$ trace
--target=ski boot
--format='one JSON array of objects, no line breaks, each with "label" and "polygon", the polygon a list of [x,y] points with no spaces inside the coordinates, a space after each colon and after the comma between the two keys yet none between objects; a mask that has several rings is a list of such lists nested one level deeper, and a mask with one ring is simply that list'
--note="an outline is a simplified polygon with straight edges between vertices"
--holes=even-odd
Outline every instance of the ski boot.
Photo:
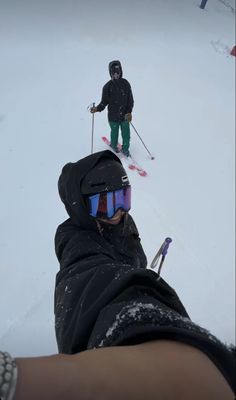
[{"label": "ski boot", "polygon": [[122,148],[122,152],[126,157],[130,157],[130,154],[129,150],[126,150]]},{"label": "ski boot", "polygon": [[111,148],[115,153],[119,153],[120,151],[117,146],[111,146]]}]

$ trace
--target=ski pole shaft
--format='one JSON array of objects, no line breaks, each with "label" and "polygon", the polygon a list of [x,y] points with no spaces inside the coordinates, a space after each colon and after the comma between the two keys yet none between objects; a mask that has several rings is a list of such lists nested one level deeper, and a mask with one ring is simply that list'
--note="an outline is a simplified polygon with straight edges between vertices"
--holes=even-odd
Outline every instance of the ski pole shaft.
[{"label": "ski pole shaft", "polygon": [[154,160],[154,156],[151,155],[150,151],[149,151],[141,137],[132,123],[131,121],[130,123],[131,125],[134,130],[141,141],[145,148],[149,154],[152,160],[153,158]]},{"label": "ski pole shaft", "polygon": [[202,0],[200,7],[202,9],[204,9],[206,5],[207,1],[208,0]]},{"label": "ski pole shaft", "polygon": [[159,278],[160,274],[165,258],[165,256],[162,256],[160,264],[158,268],[157,274]]},{"label": "ski pole shaft", "polygon": [[[94,112],[92,115],[92,130],[91,145],[91,154],[93,154],[93,146],[94,132]],[[93,107],[95,107],[95,103],[93,103]]]}]

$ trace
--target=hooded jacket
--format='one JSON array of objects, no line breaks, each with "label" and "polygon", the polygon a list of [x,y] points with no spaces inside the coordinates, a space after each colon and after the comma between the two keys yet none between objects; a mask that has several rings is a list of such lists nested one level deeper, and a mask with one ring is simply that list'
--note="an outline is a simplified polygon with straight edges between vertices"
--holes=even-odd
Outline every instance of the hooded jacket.
[{"label": "hooded jacket", "polygon": [[146,268],[146,257],[143,251],[137,229],[131,217],[128,213],[121,223],[117,225],[104,224],[99,228],[94,218],[89,216],[86,207],[80,188],[85,175],[103,158],[112,158],[120,162],[117,156],[109,151],[103,151],[89,156],[75,163],[69,163],[63,168],[58,184],[59,192],[70,218],[58,227],[55,238],[55,247],[60,266],[56,279],[54,310],[55,314],[55,328],[59,352],[63,353],[72,354],[88,349],[118,345],[128,345],[140,343],[150,340],[165,339],[183,342],[198,348],[206,354],[223,374],[233,390],[235,390],[235,354],[206,330],[191,321],[183,305],[174,290],[152,270]]},{"label": "hooded jacket", "polygon": [[[58,227],[55,238],[55,249],[60,265],[60,270],[57,275],[56,280],[55,303],[56,327],[59,349],[64,352],[72,352],[82,350],[86,348],[89,336],[86,330],[86,324],[94,320],[87,317],[87,303],[97,293],[94,305],[90,307],[91,314],[95,316],[93,307],[97,309],[101,308],[102,289],[101,285],[106,270],[114,271],[114,265],[126,270],[133,269],[146,269],[147,261],[141,245],[138,230],[131,216],[127,212],[119,225],[97,224],[96,220],[88,214],[85,200],[81,192],[81,187],[83,179],[92,168],[104,158],[113,159],[121,163],[120,159],[110,151],[106,150],[89,156],[75,163],[69,163],[64,166],[58,182],[59,193],[70,218]],[[81,318],[87,320],[80,325],[79,331],[81,335],[77,333],[77,323]],[[90,277],[95,274],[98,281],[90,281]],[[84,304],[85,291],[88,296]],[[70,310],[64,315],[64,309]],[[71,339],[76,334],[76,340]],[[64,320],[68,321],[65,326]]]},{"label": "hooded jacket", "polygon": [[107,105],[108,107],[108,120],[111,122],[121,122],[125,120],[125,116],[127,113],[131,113],[134,105],[132,90],[130,84],[127,80],[122,77],[123,73],[121,63],[117,60],[109,63],[109,73],[111,77],[112,75],[111,71],[114,64],[115,64],[120,66],[121,76],[118,80],[109,80],[104,86],[102,92],[102,98],[100,103],[98,105],[96,110],[100,112],[104,110]]}]

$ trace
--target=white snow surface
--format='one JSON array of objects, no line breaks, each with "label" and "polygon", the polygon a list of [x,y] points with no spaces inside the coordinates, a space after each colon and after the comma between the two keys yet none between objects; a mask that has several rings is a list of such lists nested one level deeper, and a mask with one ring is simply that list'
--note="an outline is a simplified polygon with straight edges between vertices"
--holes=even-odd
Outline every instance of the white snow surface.
[{"label": "white snow surface", "polygon": [[[235,5],[233,0],[209,0],[204,11],[199,8],[200,0],[135,0],[131,1],[97,0],[6,1],[0,0],[0,245],[0,349],[8,351],[15,356],[33,356],[57,352],[54,328],[53,300],[55,276],[59,267],[54,251],[54,236],[56,228],[68,216],[57,192],[57,180],[64,164],[88,156],[91,148],[92,117],[86,106],[100,102],[102,87],[109,80],[108,62],[119,58],[123,67],[123,76],[131,82],[134,96],[133,124],[156,159],[152,161],[135,132],[131,129],[131,152],[135,158],[148,172],[148,177],[141,177],[134,171],[127,171],[132,187],[132,215],[136,221],[149,264],[166,236],[173,238],[161,275],[178,293],[193,321],[207,329],[225,343],[231,343],[235,341],[234,202],[235,188],[234,184],[235,78],[234,72],[235,60],[229,53],[235,43],[234,29]],[[106,111],[95,114],[94,151],[105,149],[100,136],[110,136]]]}]

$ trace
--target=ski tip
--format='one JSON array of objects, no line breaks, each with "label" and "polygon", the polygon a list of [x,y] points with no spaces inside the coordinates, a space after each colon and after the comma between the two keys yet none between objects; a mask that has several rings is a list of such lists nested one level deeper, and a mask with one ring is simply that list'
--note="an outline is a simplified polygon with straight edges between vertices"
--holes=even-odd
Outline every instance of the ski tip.
[{"label": "ski tip", "polygon": [[138,168],[133,164],[129,164],[128,167],[130,170],[137,170],[138,174],[143,177],[147,176],[147,172],[143,170]]},{"label": "ski tip", "polygon": [[139,175],[144,177],[147,176],[147,172],[146,171],[142,171],[138,173],[140,174]]}]

